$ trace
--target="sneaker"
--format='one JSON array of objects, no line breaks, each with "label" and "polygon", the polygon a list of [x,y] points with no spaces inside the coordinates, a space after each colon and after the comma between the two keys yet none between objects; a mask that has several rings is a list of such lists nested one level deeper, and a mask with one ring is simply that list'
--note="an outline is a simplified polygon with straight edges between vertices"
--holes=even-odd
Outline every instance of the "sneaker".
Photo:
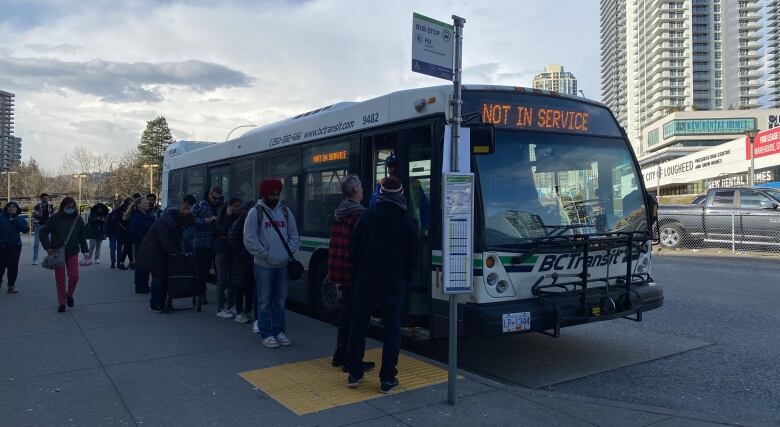
[{"label": "sneaker", "polygon": [[380,386],[380,392],[384,394],[390,394],[393,390],[397,389],[400,385],[399,381],[395,378],[393,380],[387,381],[381,381]]},{"label": "sneaker", "polygon": [[257,334],[259,334],[260,333],[258,321],[255,321],[253,324],[253,332]]},{"label": "sneaker", "polygon": [[238,315],[237,311],[232,307],[229,308],[224,311],[226,311],[232,315],[232,317],[236,317],[234,316]]},{"label": "sneaker", "polygon": [[37,265],[38,263],[38,261],[37,260],[33,260],[32,263],[32,265]]},{"label": "sneaker", "polygon": [[242,313],[241,313],[236,316],[235,316],[234,320],[239,323],[244,324],[245,324],[250,322],[250,318]]},{"label": "sneaker", "polygon": [[229,319],[234,317],[234,315],[227,310],[223,309],[218,311],[217,316],[218,317],[225,319]]},{"label": "sneaker", "polygon": [[[363,367],[363,371],[366,372],[371,370],[375,368],[375,363],[373,362],[368,362],[364,361],[363,363],[362,361]],[[342,372],[347,373],[349,372],[347,366],[343,364],[342,368]]]},{"label": "sneaker", "polygon": [[278,343],[283,346],[291,346],[292,344],[291,340],[282,332],[277,337]]},{"label": "sneaker", "polygon": [[149,311],[156,313],[162,313],[162,310],[160,306],[150,306],[149,309]]},{"label": "sneaker", "polygon": [[110,266],[111,269],[115,269],[116,267],[116,265],[113,261]]},{"label": "sneaker", "polygon": [[127,266],[126,268],[125,264],[121,263],[119,264],[118,265],[118,269],[123,271],[127,270]]},{"label": "sneaker", "polygon": [[356,388],[362,383],[363,379],[363,377],[354,377],[350,375],[349,374],[347,382],[347,386],[350,388]]},{"label": "sneaker", "polygon": [[262,344],[267,347],[270,348],[276,348],[280,347],[280,345],[276,338],[272,336],[270,336],[262,340]]},{"label": "sneaker", "polygon": [[67,300],[67,306],[69,307],[73,307],[74,305],[74,301],[73,297],[68,297]]},{"label": "sneaker", "polygon": [[59,305],[57,311],[61,313],[66,311],[66,306],[64,305]]},{"label": "sneaker", "polygon": [[95,262],[95,264],[100,264],[100,260],[98,259],[96,259]]}]

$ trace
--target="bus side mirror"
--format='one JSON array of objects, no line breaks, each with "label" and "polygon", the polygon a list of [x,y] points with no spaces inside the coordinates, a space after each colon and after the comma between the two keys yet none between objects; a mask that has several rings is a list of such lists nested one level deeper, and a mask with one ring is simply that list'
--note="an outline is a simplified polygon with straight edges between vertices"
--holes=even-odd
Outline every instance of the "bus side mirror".
[{"label": "bus side mirror", "polygon": [[494,128],[492,124],[488,124],[480,123],[481,124],[468,125],[470,132],[471,150],[474,155],[492,154],[495,152],[495,139]]},{"label": "bus side mirror", "polygon": [[652,194],[648,194],[647,197],[646,203],[649,209],[650,213],[650,224],[655,224],[658,219],[658,202],[656,197]]}]

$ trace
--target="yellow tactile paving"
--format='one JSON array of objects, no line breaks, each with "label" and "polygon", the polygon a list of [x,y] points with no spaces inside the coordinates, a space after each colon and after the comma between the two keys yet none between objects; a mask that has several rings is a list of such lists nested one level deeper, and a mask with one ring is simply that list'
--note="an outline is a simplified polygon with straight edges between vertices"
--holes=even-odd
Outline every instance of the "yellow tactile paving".
[{"label": "yellow tactile paving", "polygon": [[[384,396],[379,391],[378,371],[381,365],[381,349],[367,350],[364,360],[375,362],[377,367],[366,374],[363,382],[356,390],[346,387],[346,374],[330,365],[331,357],[323,358],[243,372],[239,375],[296,414],[303,415]],[[398,364],[400,388],[395,393],[416,389],[447,381],[447,371],[425,362],[400,354]]]}]

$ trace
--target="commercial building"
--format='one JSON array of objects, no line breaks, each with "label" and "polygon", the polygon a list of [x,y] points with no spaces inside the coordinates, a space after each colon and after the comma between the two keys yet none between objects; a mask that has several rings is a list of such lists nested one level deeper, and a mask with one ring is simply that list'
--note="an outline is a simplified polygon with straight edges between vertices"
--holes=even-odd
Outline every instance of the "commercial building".
[{"label": "commercial building", "polygon": [[[645,184],[650,191],[654,192],[660,187],[660,196],[699,194],[709,188],[732,186],[749,186],[749,178],[751,145],[746,135],[720,145],[707,148],[693,154],[657,164],[646,165],[642,169]],[[759,132],[754,140],[752,152],[755,157],[754,185],[765,187],[780,187],[780,127]]]},{"label": "commercial building", "polygon": [[767,5],[766,36],[768,66],[767,75],[768,104],[774,107],[780,107],[780,2],[774,1],[770,1]]},{"label": "commercial building", "polygon": [[780,117],[780,109],[753,109],[749,110],[703,111],[689,111],[672,113],[645,127],[642,132],[642,153],[639,157],[640,165],[644,166],[674,159],[691,154],[706,148],[722,144],[744,135],[746,131],[752,129],[765,130],[778,126],[778,117]]},{"label": "commercial building", "polygon": [[14,123],[14,94],[0,90],[0,170],[7,170],[14,165],[21,161],[21,138],[13,137]]},{"label": "commercial building", "polygon": [[601,41],[602,91],[605,103],[614,111],[625,127],[638,156],[643,154],[643,129],[648,125],[675,111],[715,110],[757,108],[761,83],[760,38],[760,0],[601,0]]},{"label": "commercial building", "polygon": [[545,67],[544,72],[536,75],[533,80],[533,88],[538,89],[542,89],[574,96],[578,96],[577,78],[570,72],[566,72],[563,65],[551,64]]}]

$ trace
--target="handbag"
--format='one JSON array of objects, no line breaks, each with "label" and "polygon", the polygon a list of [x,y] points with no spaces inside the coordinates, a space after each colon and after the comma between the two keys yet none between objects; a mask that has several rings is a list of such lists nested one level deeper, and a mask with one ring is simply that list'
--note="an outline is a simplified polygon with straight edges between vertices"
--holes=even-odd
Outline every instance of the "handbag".
[{"label": "handbag", "polygon": [[[262,207],[263,212],[268,218],[284,246],[289,256],[287,267],[289,280],[299,280],[302,276],[304,271],[304,267],[301,262],[294,258],[294,256],[288,245],[287,241],[283,236],[276,223],[271,217],[269,213]],[[284,212],[286,221],[290,221],[287,218],[287,211],[284,207]],[[258,229],[262,229],[260,225]]]},{"label": "handbag", "polygon": [[65,249],[71,237],[77,223],[79,219],[78,214],[72,225],[62,247],[57,249],[52,253],[45,256],[41,264],[42,267],[47,269],[54,270],[64,267],[66,263],[65,256]]}]

